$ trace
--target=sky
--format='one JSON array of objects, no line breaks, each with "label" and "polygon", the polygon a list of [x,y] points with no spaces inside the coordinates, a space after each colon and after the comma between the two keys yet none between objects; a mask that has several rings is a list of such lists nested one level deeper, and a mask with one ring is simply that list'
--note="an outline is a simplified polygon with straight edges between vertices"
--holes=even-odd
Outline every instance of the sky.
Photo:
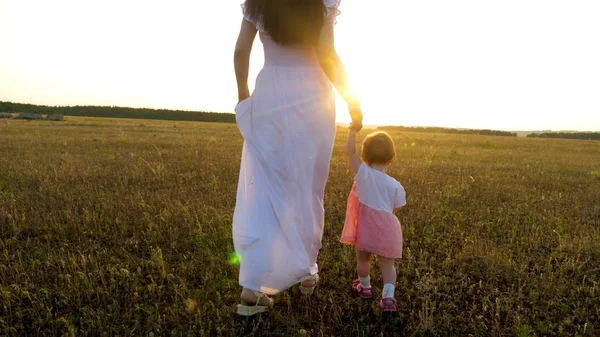
[{"label": "sky", "polygon": [[[565,130],[600,131],[600,0],[383,0],[379,1],[343,0],[336,26],[336,48],[347,69],[352,86],[361,100],[366,124],[484,128],[507,130]],[[239,0],[174,0],[168,1],[130,0],[0,0],[0,100],[47,105],[103,105],[231,112],[238,100],[233,63],[233,51],[242,18]],[[263,63],[261,45],[257,37],[251,60],[250,89]],[[343,102],[338,98],[338,122],[349,121]]]}]

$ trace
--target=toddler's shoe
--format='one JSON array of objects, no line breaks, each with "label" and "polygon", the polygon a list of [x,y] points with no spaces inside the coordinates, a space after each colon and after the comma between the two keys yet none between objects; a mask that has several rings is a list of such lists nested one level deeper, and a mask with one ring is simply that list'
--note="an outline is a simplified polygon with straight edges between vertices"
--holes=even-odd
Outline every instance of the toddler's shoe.
[{"label": "toddler's shoe", "polygon": [[358,294],[361,298],[367,299],[371,299],[373,296],[371,288],[363,288],[360,282],[358,279],[353,282],[352,288],[354,292]]},{"label": "toddler's shoe", "polygon": [[397,312],[396,300],[393,298],[384,298],[380,297],[378,301],[378,305],[379,309],[385,312]]}]

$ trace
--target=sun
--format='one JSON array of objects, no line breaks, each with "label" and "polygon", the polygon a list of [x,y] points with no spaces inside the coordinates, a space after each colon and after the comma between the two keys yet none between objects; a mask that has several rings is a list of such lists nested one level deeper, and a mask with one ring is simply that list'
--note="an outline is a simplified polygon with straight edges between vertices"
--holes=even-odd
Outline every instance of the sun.
[{"label": "sun", "polygon": [[[373,60],[366,53],[354,51],[345,52],[344,43],[344,39],[340,39],[339,44],[338,53],[344,64],[348,79],[348,89],[349,93],[357,97],[360,101],[364,116],[364,125],[385,125],[394,123],[394,112],[398,106],[390,105],[391,92],[389,85],[394,82],[387,77],[385,72],[381,72],[372,64]],[[346,123],[350,121],[346,105],[340,95],[337,95],[337,104],[338,108],[337,121],[340,123]]]}]

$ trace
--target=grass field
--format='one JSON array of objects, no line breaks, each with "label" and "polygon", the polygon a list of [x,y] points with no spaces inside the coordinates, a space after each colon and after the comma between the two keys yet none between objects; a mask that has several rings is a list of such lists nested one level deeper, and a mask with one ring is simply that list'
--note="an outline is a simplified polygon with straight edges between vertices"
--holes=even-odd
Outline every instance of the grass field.
[{"label": "grass field", "polygon": [[[393,133],[399,156],[391,172],[406,188],[409,205],[399,212],[405,239],[405,255],[398,266],[399,319],[380,317],[372,304],[352,297],[348,288],[355,274],[352,248],[337,243],[352,178],[342,152],[346,131],[339,129],[326,195],[326,228],[319,260],[322,279],[315,297],[303,298],[295,288],[276,297],[275,311],[254,320],[239,319],[233,310],[238,301],[237,266],[229,262],[233,249],[231,225],[242,142],[235,125],[69,117],[66,122],[0,120],[0,336],[16,336],[381,336],[600,336],[600,143],[588,141],[538,139],[416,133]],[[377,292],[382,288],[379,272],[372,272]]]}]

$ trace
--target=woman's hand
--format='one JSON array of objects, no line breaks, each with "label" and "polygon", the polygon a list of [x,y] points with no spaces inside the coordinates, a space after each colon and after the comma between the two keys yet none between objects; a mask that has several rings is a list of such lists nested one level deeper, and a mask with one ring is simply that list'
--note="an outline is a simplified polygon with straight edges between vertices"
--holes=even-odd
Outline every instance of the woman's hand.
[{"label": "woman's hand", "polygon": [[238,104],[244,100],[250,97],[250,93],[248,89],[249,88],[243,88],[245,89],[238,90]]}]

